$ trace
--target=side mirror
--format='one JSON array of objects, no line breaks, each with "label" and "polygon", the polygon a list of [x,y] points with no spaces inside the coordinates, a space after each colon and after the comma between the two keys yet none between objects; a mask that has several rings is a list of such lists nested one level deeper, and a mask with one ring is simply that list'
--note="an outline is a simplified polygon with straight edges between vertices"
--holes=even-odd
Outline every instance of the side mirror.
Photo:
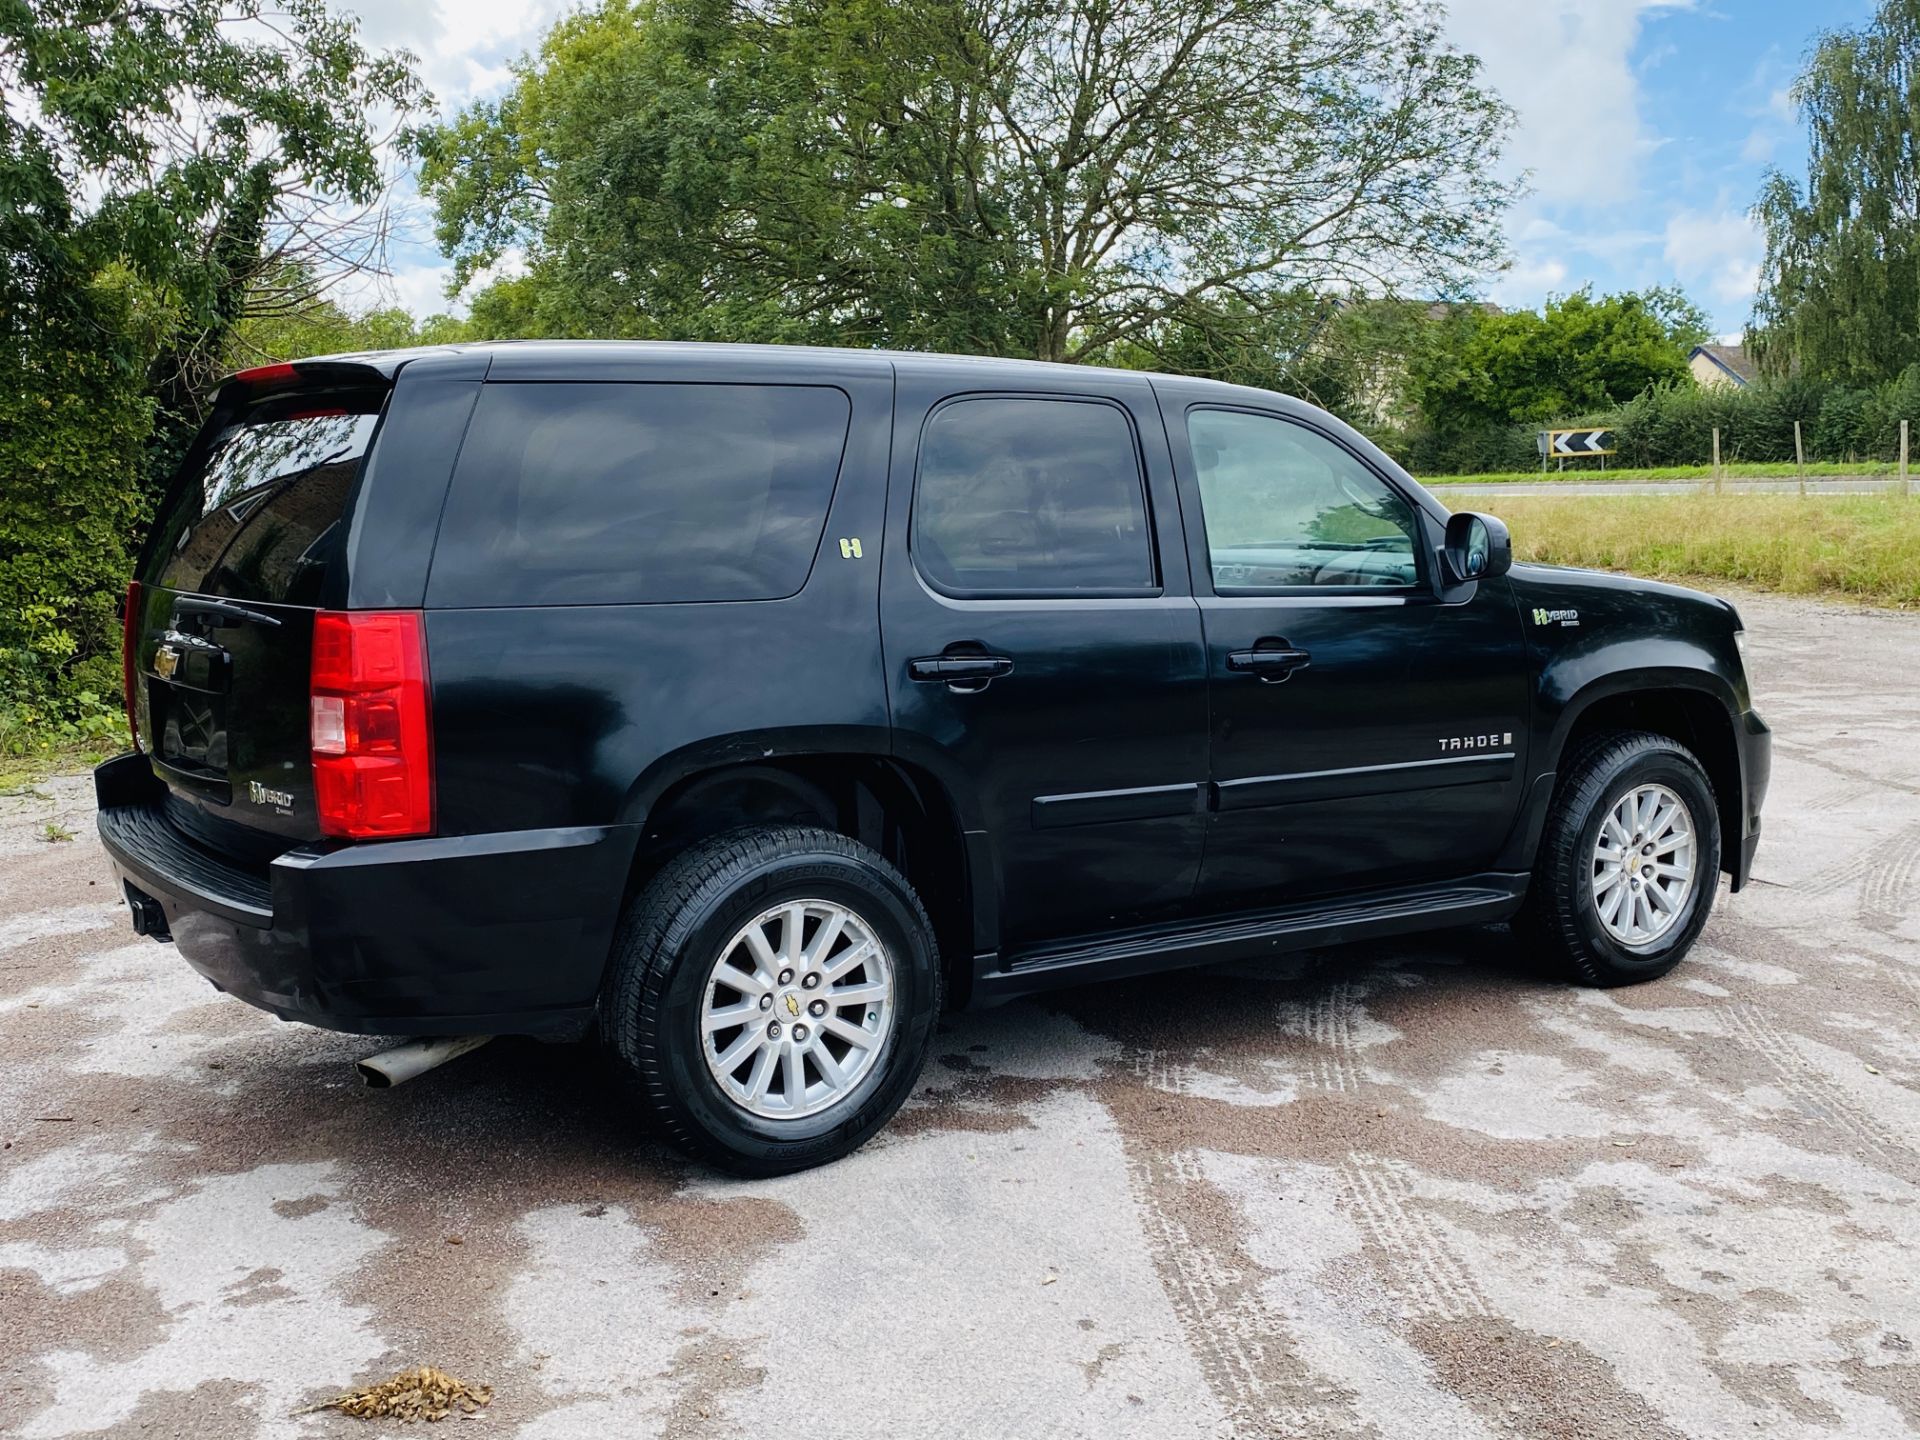
[{"label": "side mirror", "polygon": [[1456,583],[1496,578],[1507,573],[1512,567],[1511,535],[1504,523],[1491,515],[1474,512],[1459,512],[1450,516],[1446,526],[1442,558],[1450,579]]}]

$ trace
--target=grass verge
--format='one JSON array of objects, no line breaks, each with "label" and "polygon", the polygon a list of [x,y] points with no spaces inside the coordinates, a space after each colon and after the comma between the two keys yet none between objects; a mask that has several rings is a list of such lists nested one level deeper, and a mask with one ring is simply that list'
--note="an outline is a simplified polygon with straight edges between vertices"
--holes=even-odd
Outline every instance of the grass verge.
[{"label": "grass verge", "polygon": [[111,756],[128,748],[125,722],[116,715],[96,712],[80,722],[50,722],[38,717],[28,717],[19,710],[0,706],[0,798],[27,793],[48,777],[92,768]]},{"label": "grass verge", "polygon": [[[1878,495],[1804,499],[1796,495],[1746,494],[1663,496],[1515,496],[1491,508],[1511,527],[1516,559],[1619,570],[1656,578],[1739,581],[1790,594],[1838,594],[1901,607],[1920,606],[1920,498]],[[1453,509],[1474,508],[1471,499],[1461,496]]]},{"label": "grass verge", "polygon": [[[1627,482],[1707,480],[1713,475],[1711,465],[1658,467],[1654,468],[1610,467],[1604,471],[1586,465],[1561,471],[1555,469],[1416,477],[1425,485],[1567,482]],[[1874,478],[1895,475],[1898,466],[1889,462],[1864,461],[1848,463],[1811,463],[1805,468],[1809,479],[1830,478]],[[1723,468],[1728,479],[1794,479],[1798,473],[1795,464],[1728,462]]]}]

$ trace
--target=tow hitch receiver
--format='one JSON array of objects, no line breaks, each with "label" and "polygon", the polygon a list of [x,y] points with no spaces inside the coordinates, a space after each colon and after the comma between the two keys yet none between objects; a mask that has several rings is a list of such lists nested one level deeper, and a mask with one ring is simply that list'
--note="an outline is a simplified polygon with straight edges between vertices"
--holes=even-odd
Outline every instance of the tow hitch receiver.
[{"label": "tow hitch receiver", "polygon": [[166,916],[159,902],[128,882],[125,886],[125,897],[130,910],[133,928],[136,934],[146,936],[161,942],[170,942],[172,938]]}]

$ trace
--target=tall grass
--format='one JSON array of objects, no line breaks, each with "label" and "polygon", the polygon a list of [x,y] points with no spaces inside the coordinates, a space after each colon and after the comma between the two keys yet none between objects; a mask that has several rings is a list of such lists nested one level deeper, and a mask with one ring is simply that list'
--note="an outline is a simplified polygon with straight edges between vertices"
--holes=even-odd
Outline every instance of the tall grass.
[{"label": "tall grass", "polygon": [[[1621,467],[1610,465],[1605,470],[1583,463],[1579,468],[1488,472],[1417,476],[1424,485],[1469,484],[1474,485],[1505,484],[1641,482],[1704,480],[1712,477],[1711,464],[1650,467]],[[1810,480],[1841,477],[1882,478],[1898,473],[1895,463],[1872,460],[1855,462],[1808,462],[1805,473]],[[1725,479],[1795,479],[1799,469],[1793,462],[1775,463],[1738,462],[1724,465]],[[1916,481],[1920,483],[1920,464],[1913,471]]]},{"label": "tall grass", "polygon": [[[1802,498],[1794,495],[1746,494],[1667,496],[1520,496],[1478,504],[1499,514],[1511,528],[1516,559],[1620,570],[1651,577],[1684,580],[1736,580],[1791,594],[1840,594],[1902,606],[1920,605],[1920,499],[1888,495]],[[1461,496],[1447,500],[1455,509],[1476,508],[1476,497]]]}]

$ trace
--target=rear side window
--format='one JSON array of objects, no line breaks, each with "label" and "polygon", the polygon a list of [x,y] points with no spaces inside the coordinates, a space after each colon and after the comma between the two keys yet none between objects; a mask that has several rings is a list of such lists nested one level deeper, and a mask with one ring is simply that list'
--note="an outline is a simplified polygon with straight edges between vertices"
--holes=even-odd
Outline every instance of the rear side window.
[{"label": "rear side window", "polygon": [[160,524],[143,579],[170,588],[243,600],[302,605],[318,605],[329,569],[342,563],[351,490],[373,434],[384,391],[349,394],[292,395],[252,405],[220,430],[180,475]]},{"label": "rear side window", "polygon": [[1033,397],[977,397],[951,402],[933,413],[924,430],[914,500],[910,546],[921,574],[938,588],[957,594],[1061,595],[1149,592],[1156,583],[1142,472],[1132,427],[1123,410],[1105,402]]},{"label": "rear side window", "polygon": [[803,586],[819,544],[848,432],[850,405],[845,393],[833,387],[620,383],[497,383],[484,386],[459,459],[434,555],[429,602],[443,607],[763,600],[791,596]]}]

